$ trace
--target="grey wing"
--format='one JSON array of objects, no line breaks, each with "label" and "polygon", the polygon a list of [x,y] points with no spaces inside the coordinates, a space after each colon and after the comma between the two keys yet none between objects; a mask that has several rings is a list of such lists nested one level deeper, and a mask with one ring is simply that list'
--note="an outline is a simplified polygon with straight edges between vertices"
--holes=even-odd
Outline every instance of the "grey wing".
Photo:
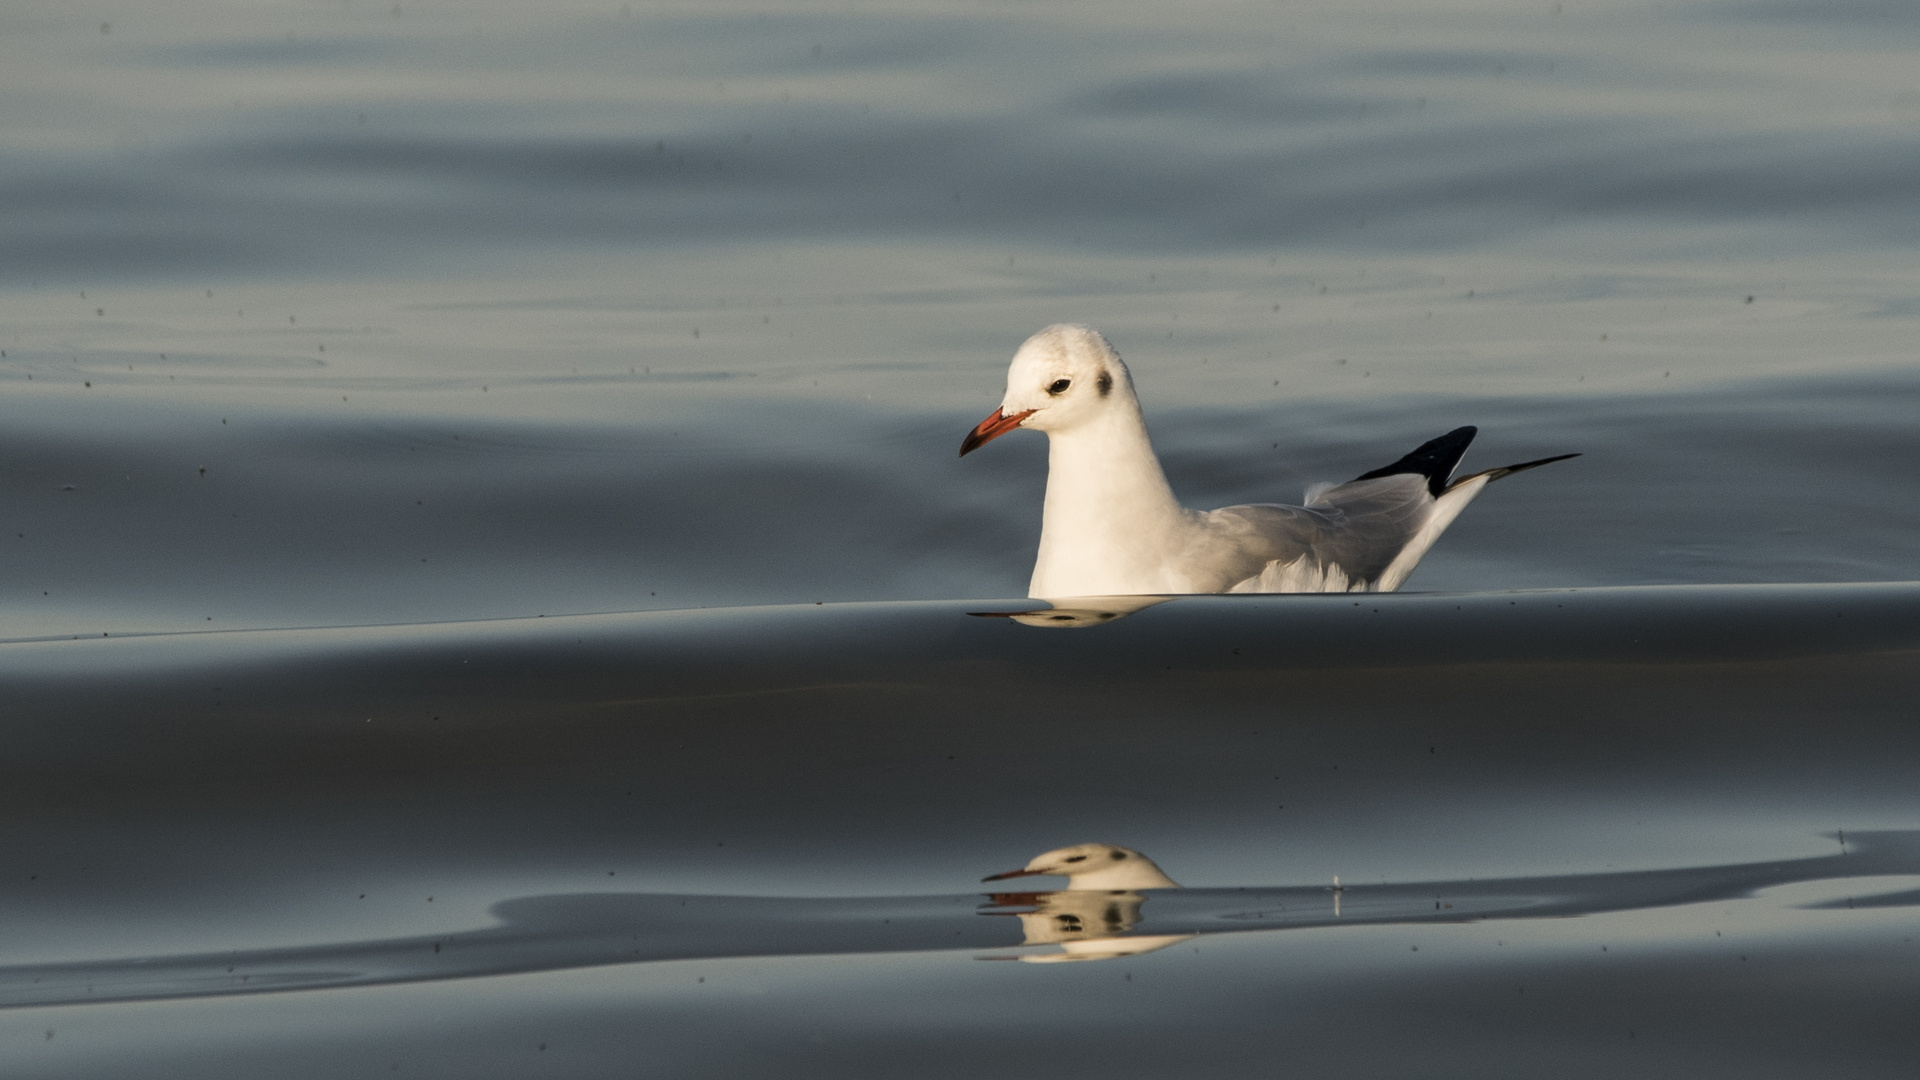
[{"label": "grey wing", "polygon": [[1365,589],[1375,584],[1426,522],[1435,504],[1422,475],[1404,473],[1346,483],[1310,492],[1305,506],[1254,504],[1225,507],[1206,514],[1210,525],[1235,538],[1245,557],[1235,569],[1246,571],[1231,586],[1260,575],[1268,565],[1295,566],[1321,574],[1337,567],[1330,584],[1309,591],[1341,591]]}]

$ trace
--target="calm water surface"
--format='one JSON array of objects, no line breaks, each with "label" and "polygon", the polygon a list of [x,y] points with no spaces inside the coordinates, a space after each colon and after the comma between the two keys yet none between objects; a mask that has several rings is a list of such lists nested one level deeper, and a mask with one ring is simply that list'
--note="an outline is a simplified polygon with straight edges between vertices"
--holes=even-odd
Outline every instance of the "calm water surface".
[{"label": "calm water surface", "polygon": [[[1911,492],[1920,389],[1919,17],[1901,3],[783,4],[206,3],[59,5],[24,1],[0,25],[0,1075],[967,1076],[1013,1068],[1066,1076],[1907,1076],[1920,927],[1918,499]],[[1397,596],[1188,599],[1055,625],[1022,600],[1038,527],[1045,444],[1029,434],[958,461],[958,439],[998,403],[1011,349],[1053,321],[1092,322],[1128,357],[1174,486],[1194,505],[1293,499],[1311,482],[1355,476],[1460,423],[1482,427],[1469,467],[1584,452],[1487,492]],[[977,880],[1048,848],[1096,838],[1146,850],[1185,888],[1115,896],[989,893]]]}]

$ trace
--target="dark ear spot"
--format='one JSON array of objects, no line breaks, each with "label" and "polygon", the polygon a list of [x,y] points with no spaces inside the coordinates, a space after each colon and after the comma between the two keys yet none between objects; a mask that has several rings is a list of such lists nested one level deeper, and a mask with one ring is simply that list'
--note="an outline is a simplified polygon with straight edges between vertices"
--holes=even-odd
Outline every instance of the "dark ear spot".
[{"label": "dark ear spot", "polygon": [[1126,853],[1122,851],[1115,851],[1111,853],[1111,858],[1114,860],[1123,860],[1128,857]]},{"label": "dark ear spot", "polygon": [[1105,397],[1110,393],[1113,385],[1113,379],[1110,373],[1103,370],[1098,377],[1097,382],[1097,388],[1100,396]]}]

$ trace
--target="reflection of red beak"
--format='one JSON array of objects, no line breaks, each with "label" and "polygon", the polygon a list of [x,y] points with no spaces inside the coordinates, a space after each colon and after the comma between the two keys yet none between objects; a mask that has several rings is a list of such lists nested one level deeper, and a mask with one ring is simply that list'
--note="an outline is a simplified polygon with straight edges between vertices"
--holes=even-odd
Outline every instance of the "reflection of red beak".
[{"label": "reflection of red beak", "polygon": [[1015,428],[1036,410],[1029,409],[1010,416],[1003,415],[1002,410],[997,410],[980,423],[964,440],[958,455],[964,456],[993,439]]},{"label": "reflection of red beak", "polygon": [[987,876],[982,881],[992,881],[1003,880],[1017,877],[1038,875],[1044,873],[1041,871],[1020,869]]}]

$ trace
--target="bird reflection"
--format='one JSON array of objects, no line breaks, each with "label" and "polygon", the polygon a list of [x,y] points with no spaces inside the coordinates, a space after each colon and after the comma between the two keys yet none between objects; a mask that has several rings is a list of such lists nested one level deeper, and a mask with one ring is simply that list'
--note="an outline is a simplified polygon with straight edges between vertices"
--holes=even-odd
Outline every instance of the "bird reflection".
[{"label": "bird reflection", "polygon": [[[1846,834],[1844,851],[1795,859],[1571,875],[1343,884],[1181,888],[1144,854],[1110,844],[1085,844],[1043,853],[1021,868],[985,880],[1064,875],[1064,890],[990,894],[988,905],[976,908],[979,894],[837,897],[750,896],[617,892],[544,894],[503,899],[488,908],[494,925],[432,935],[317,942],[270,948],[0,965],[0,1009],[366,986],[690,959],[1005,950],[1023,945],[1053,949],[1002,958],[1046,963],[1137,955],[1206,934],[1343,926],[1366,929],[1502,920],[1529,921],[1727,901],[1775,922],[1757,923],[1789,932],[1812,910],[1834,918],[1883,918],[1890,909],[1920,909],[1920,829]],[[1771,891],[1784,884],[1802,887],[1784,896]]]},{"label": "bird reflection", "polygon": [[1045,598],[1052,608],[1009,612],[968,612],[971,616],[1006,618],[1023,625],[1045,628],[1084,628],[1112,622],[1146,608],[1168,602],[1173,596],[1096,596],[1082,597]]},{"label": "bird reflection", "polygon": [[1067,891],[1178,888],[1178,884],[1169,877],[1148,857],[1135,850],[1104,843],[1084,843],[1045,852],[1034,857],[1024,868],[987,876],[982,881],[997,881],[1019,877],[1056,875],[1068,877]]},{"label": "bird reflection", "polygon": [[983,882],[1029,876],[1066,875],[1068,882],[1066,890],[991,894],[983,914],[1019,918],[1026,946],[1057,945],[1061,951],[982,959],[1015,959],[1032,964],[1103,960],[1157,951],[1198,935],[1191,934],[1126,936],[1141,922],[1141,908],[1147,898],[1138,890],[1171,889],[1180,887],[1149,858],[1135,850],[1104,843],[1085,843],[1041,853],[1023,868],[987,876]]}]

